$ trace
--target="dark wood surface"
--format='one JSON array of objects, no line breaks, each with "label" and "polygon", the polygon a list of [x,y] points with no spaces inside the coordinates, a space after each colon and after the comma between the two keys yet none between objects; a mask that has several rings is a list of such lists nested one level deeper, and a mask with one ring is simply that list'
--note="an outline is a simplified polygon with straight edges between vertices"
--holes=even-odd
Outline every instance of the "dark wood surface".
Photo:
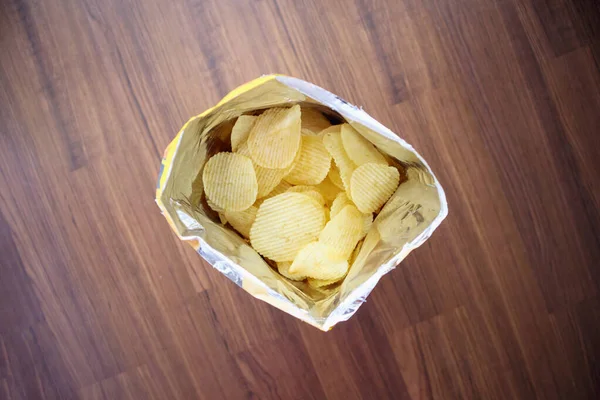
[{"label": "dark wood surface", "polygon": [[[91,399],[324,399],[596,399],[600,397],[600,7],[594,0],[333,0],[323,1],[270,0],[242,1],[0,0],[0,399],[74,398]],[[382,280],[356,316],[325,334],[247,295],[174,237],[153,201],[161,152],[185,121],[214,104],[233,87],[270,71],[310,80],[359,105],[414,145],[429,162],[447,191],[450,214],[431,239]]]}]

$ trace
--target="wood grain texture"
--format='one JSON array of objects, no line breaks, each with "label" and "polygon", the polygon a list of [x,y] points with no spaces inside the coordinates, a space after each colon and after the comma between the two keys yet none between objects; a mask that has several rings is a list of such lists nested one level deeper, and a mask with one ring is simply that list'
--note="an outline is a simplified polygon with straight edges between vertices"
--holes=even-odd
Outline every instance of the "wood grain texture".
[{"label": "wood grain texture", "polygon": [[[600,7],[594,0],[328,0],[260,0],[248,2],[229,0],[127,0],[2,0],[0,8],[0,399],[196,399],[463,399],[600,398],[600,30]],[[450,215],[431,239],[382,280],[356,316],[325,334],[245,294],[175,238],[153,202],[160,153],[185,121],[212,105],[235,86],[271,71],[315,82],[365,109],[416,147],[429,162],[447,191]]]}]

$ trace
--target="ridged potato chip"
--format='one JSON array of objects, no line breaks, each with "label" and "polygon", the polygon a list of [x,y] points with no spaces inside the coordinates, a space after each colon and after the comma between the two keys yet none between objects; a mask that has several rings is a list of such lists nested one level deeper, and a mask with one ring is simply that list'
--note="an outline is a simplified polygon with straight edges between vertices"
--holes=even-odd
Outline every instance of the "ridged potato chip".
[{"label": "ridged potato chip", "polygon": [[350,195],[351,176],[356,166],[352,160],[349,157],[344,149],[341,137],[341,133],[337,132],[328,132],[323,137],[323,143],[333,158],[340,172],[340,177],[344,187],[344,190]]},{"label": "ridged potato chip", "polygon": [[276,196],[276,195],[284,193],[288,191],[292,186],[291,184],[282,180],[267,196],[268,198]]},{"label": "ridged potato chip", "polygon": [[361,251],[365,241],[361,239],[356,246],[353,252],[350,257],[349,262],[350,268],[353,266]]},{"label": "ridged potato chip", "polygon": [[318,133],[319,136],[323,136],[329,133],[341,133],[341,126],[343,125],[334,125],[328,127]]},{"label": "ridged potato chip", "polygon": [[302,128],[301,131],[301,135],[312,136],[316,136],[319,134],[310,130]]},{"label": "ridged potato chip", "polygon": [[314,134],[316,134],[332,125],[327,118],[319,111],[313,108],[301,108],[301,125],[303,130],[305,129],[312,132]]},{"label": "ridged potato chip", "polygon": [[331,156],[323,144],[322,137],[316,136],[302,135],[301,139],[302,141],[298,159],[291,170],[284,178],[288,182],[298,185],[316,185],[323,181],[329,171],[331,163]]},{"label": "ridged potato chip", "polygon": [[207,201],[209,200],[217,207],[229,211],[240,211],[249,207],[256,201],[258,190],[258,186],[255,171],[252,162],[249,157],[234,153],[223,152],[216,154],[209,159],[205,165],[203,172],[203,180]]},{"label": "ridged potato chip", "polygon": [[292,186],[291,184],[282,180],[268,195],[262,198],[257,199],[257,200],[254,205],[258,207],[266,200],[280,194],[287,192]]},{"label": "ridged potato chip", "polygon": [[313,186],[300,185],[296,186],[293,186],[286,191],[289,192],[293,192],[302,193],[309,196],[313,198],[317,201],[322,205],[326,205],[326,201],[321,193],[317,191],[315,187]]},{"label": "ridged potato chip", "polygon": [[350,205],[354,205],[348,197],[346,193],[344,192],[340,192],[336,197],[333,202],[331,206],[331,218],[335,217],[345,206]]},{"label": "ridged potato chip", "polygon": [[326,222],[328,222],[330,219],[330,209],[327,207],[324,208]]},{"label": "ridged potato chip", "polygon": [[350,125],[346,123],[341,126],[341,137],[344,149],[351,160],[358,166],[368,163],[376,163],[386,165],[388,164],[384,156],[378,151],[376,147],[361,135]]},{"label": "ridged potato chip", "polygon": [[339,279],[347,273],[349,266],[347,260],[340,256],[336,250],[326,244],[319,242],[313,242],[308,244],[300,250],[289,269],[290,273],[305,275],[311,278],[326,280],[330,280]]},{"label": "ridged potato chip", "polygon": [[289,262],[284,262],[276,263],[277,265],[278,270],[280,274],[289,279],[295,281],[301,281],[306,280],[307,276],[299,274],[294,274],[289,272],[289,269],[292,263],[293,262],[287,261]]},{"label": "ridged potato chip", "polygon": [[332,182],[333,184],[342,190],[345,190],[340,174],[339,169],[336,164],[334,160],[332,160],[332,165],[329,172],[328,177]]},{"label": "ridged potato chip", "polygon": [[315,186],[314,186],[325,199],[328,204],[332,204],[337,195],[341,192],[341,189],[334,185],[327,176],[322,182]]},{"label": "ridged potato chip", "polygon": [[349,258],[356,245],[360,239],[364,228],[363,223],[363,216],[354,205],[347,205],[325,225],[325,227],[319,236],[319,242],[327,245],[331,248],[338,252],[339,255],[346,260]]},{"label": "ridged potato chip", "polygon": [[237,120],[235,124],[232,129],[231,136],[231,143],[232,151],[236,152],[241,145],[246,142],[250,132],[255,123],[257,118],[256,116],[242,115]]},{"label": "ridged potato chip", "polygon": [[301,193],[287,192],[265,200],[260,206],[254,223],[250,231],[250,239],[252,247],[260,254],[276,262],[293,261],[300,249],[316,239],[325,226],[325,215],[323,206],[311,197]]},{"label": "ridged potato chip", "polygon": [[215,204],[207,197],[206,200],[207,203],[210,208],[218,213],[224,213],[225,211],[223,208],[219,207]]},{"label": "ridged potato chip", "polygon": [[319,289],[332,285],[341,281],[343,277],[340,278],[327,280],[326,280],[310,278],[307,280],[309,286],[316,289]]},{"label": "ridged potato chip", "polygon": [[230,225],[244,237],[249,239],[250,230],[255,220],[258,209],[256,206],[252,206],[247,209],[242,211],[238,211],[234,212],[226,211],[224,215]]},{"label": "ridged potato chip", "polygon": [[[345,192],[340,192],[335,199],[331,207],[330,218],[335,217],[342,209],[348,205],[354,206],[354,204],[347,196]],[[362,217],[363,225],[363,230],[360,236],[359,240],[365,237],[368,232],[371,228],[373,223],[373,213],[361,213]]]},{"label": "ridged potato chip", "polygon": [[220,212],[221,213],[218,213],[221,224],[225,225],[229,222],[228,221],[224,214]]},{"label": "ridged potato chip", "polygon": [[372,227],[374,218],[372,213],[362,213],[363,221],[363,230],[360,236],[360,240],[362,240],[367,234],[371,228]]},{"label": "ridged potato chip", "polygon": [[301,113],[299,104],[289,108],[272,108],[265,111],[259,116],[250,132],[247,140],[252,160],[258,165],[265,168],[278,169],[288,167],[294,160],[300,148],[301,136],[301,121],[300,117]]},{"label": "ridged potato chip", "polygon": [[359,210],[364,213],[372,213],[381,207],[391,196],[399,185],[400,176],[398,171],[395,167],[374,163],[366,163],[357,168],[352,175],[351,186],[351,196],[352,200]]},{"label": "ridged potato chip", "polygon": [[[257,180],[258,187],[257,198],[261,198],[267,196],[282,180],[287,173],[287,169],[275,169],[265,168],[253,162]],[[247,142],[240,145],[237,151],[238,153],[248,157],[251,157]]]}]

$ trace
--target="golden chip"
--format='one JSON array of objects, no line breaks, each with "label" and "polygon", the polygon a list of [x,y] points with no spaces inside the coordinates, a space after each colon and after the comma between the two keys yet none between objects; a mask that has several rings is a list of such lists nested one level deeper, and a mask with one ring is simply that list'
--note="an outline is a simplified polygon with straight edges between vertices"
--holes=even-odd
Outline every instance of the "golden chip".
[{"label": "golden chip", "polygon": [[317,201],[322,205],[324,206],[326,203],[326,201],[322,195],[318,192],[314,186],[298,185],[299,186],[294,186],[288,189],[287,192],[295,192],[304,194],[309,196],[313,198]]},{"label": "golden chip", "polygon": [[221,224],[225,225],[229,222],[228,221],[224,214],[220,212],[218,215],[219,215],[219,217]]},{"label": "golden chip", "polygon": [[[330,218],[335,217],[342,209],[348,205],[354,205],[352,201],[348,198],[345,192],[340,192],[337,196],[332,204],[331,209]],[[361,213],[362,217],[363,225],[363,230],[360,236],[359,240],[365,237],[369,230],[371,229],[373,221],[373,213]]]},{"label": "golden chip", "polygon": [[346,123],[341,126],[341,137],[344,149],[351,160],[358,166],[368,163],[376,163],[386,165],[388,164],[384,156],[378,151],[376,147],[361,135],[350,125]]},{"label": "golden chip", "polygon": [[314,134],[316,134],[332,125],[327,118],[323,114],[317,110],[313,108],[301,108],[301,125],[303,130],[305,129],[312,132]]},{"label": "golden chip", "polygon": [[325,218],[327,222],[330,220],[330,209],[326,207],[324,209],[325,214]]},{"label": "golden chip", "polygon": [[354,263],[358,257],[358,256],[360,253],[365,242],[365,241],[361,239],[356,246],[353,252],[350,257],[349,261],[350,269],[354,264]]},{"label": "golden chip", "polygon": [[249,239],[250,230],[255,220],[258,209],[256,206],[252,206],[247,209],[242,211],[238,211],[234,212],[226,211],[224,215],[230,225],[244,237]]},{"label": "golden chip", "polygon": [[[328,246],[336,251],[343,259],[347,260],[350,256],[356,245],[360,239],[363,231],[363,216],[354,205],[347,205],[325,225],[325,227],[319,236],[319,242]],[[325,278],[315,277],[321,279],[327,279]],[[312,277],[316,276],[308,275]]]},{"label": "golden chip", "polygon": [[362,165],[356,169],[352,175],[351,186],[351,198],[361,212],[366,213],[372,213],[381,207],[390,197],[398,187],[400,178],[398,170],[394,167],[373,163],[368,163]]},{"label": "golden chip", "polygon": [[293,186],[289,183],[284,181],[281,181],[268,195],[269,198],[285,192]]},{"label": "golden chip", "polygon": [[314,186],[325,199],[327,204],[331,204],[336,197],[340,192],[340,188],[333,184],[327,176],[322,182],[315,186]]},{"label": "golden chip", "polygon": [[247,157],[239,154],[223,152],[211,157],[206,164],[203,171],[203,179],[207,200],[209,200],[217,207],[229,211],[240,211],[249,207],[255,202],[257,197],[258,187],[256,176],[251,160]]},{"label": "golden chip", "polygon": [[313,242],[308,244],[300,250],[289,269],[290,273],[305,275],[311,278],[326,280],[339,279],[347,273],[349,266],[347,260],[340,256],[338,252],[326,244],[319,242]]},{"label": "golden chip", "polygon": [[345,190],[344,187],[343,183],[341,179],[339,169],[336,164],[334,160],[332,160],[332,165],[329,172],[328,177],[332,182],[333,184],[342,190]]},{"label": "golden chip", "polygon": [[327,128],[326,128],[318,133],[318,136],[323,136],[329,133],[341,133],[341,126],[343,125],[333,125],[335,126],[330,126]]},{"label": "golden chip", "polygon": [[289,269],[292,263],[292,262],[288,261],[286,262],[281,262],[277,263],[277,267],[280,274],[289,279],[295,281],[302,281],[306,279],[307,277],[303,275],[299,274],[293,274],[289,272]]},{"label": "golden chip", "polygon": [[256,116],[242,115],[237,120],[235,124],[232,129],[231,136],[231,146],[233,151],[236,152],[241,145],[246,142],[250,132],[255,123],[257,118]]},{"label": "golden chip", "polygon": [[294,168],[296,164],[300,158],[301,152],[302,141],[299,149],[294,160],[289,166],[285,168],[286,173],[285,175],[289,174]]},{"label": "golden chip", "polygon": [[302,128],[304,129],[301,129],[301,135],[312,136],[317,136],[318,134],[318,132],[316,133],[310,130],[306,129]]},{"label": "golden chip", "polygon": [[331,206],[331,218],[335,217],[345,206],[349,205],[353,205],[353,204],[345,192],[340,192],[336,197],[333,202]]},{"label": "golden chip", "polygon": [[248,139],[248,144],[252,160],[261,167],[274,169],[275,168],[286,168],[293,162],[300,148],[301,134],[300,105],[296,105],[290,108],[272,108],[267,110],[259,116],[250,132]]},{"label": "golden chip", "polygon": [[250,231],[250,238],[252,246],[260,254],[277,262],[293,261],[300,249],[317,238],[325,225],[325,215],[323,206],[311,197],[301,193],[292,193],[281,194],[266,200],[260,206],[255,221]]},{"label": "golden chip", "polygon": [[[271,169],[262,167],[255,163],[253,163],[256,175],[258,187],[257,198],[261,198],[267,195],[280,183],[288,171],[285,169]],[[247,142],[240,145],[237,152],[245,156],[251,157]]]},{"label": "golden chip", "polygon": [[283,178],[292,184],[301,185],[316,185],[323,181],[329,171],[331,163],[331,156],[323,144],[321,137],[316,136],[302,135],[302,141],[299,153],[299,157],[291,171]]},{"label": "golden chip", "polygon": [[364,213],[362,214],[363,220],[363,230],[360,236],[360,240],[364,238],[367,234],[371,228],[373,224],[373,214],[371,213]]},{"label": "golden chip", "polygon": [[344,189],[350,195],[350,182],[352,174],[356,166],[352,160],[348,156],[343,146],[340,132],[328,132],[323,137],[323,143],[333,158],[339,170],[342,183],[343,183]]},{"label": "golden chip", "polygon": [[342,278],[327,280],[318,279],[310,278],[307,280],[309,286],[316,289],[320,289],[334,284],[340,282],[343,277]]},{"label": "golden chip", "polygon": [[285,193],[288,189],[292,187],[292,185],[282,180],[268,195],[262,198],[258,199],[254,205],[258,207],[266,200],[280,194]]},{"label": "golden chip", "polygon": [[225,210],[223,208],[219,207],[210,200],[211,199],[206,198],[206,201],[209,207],[213,210],[219,213],[224,213]]}]

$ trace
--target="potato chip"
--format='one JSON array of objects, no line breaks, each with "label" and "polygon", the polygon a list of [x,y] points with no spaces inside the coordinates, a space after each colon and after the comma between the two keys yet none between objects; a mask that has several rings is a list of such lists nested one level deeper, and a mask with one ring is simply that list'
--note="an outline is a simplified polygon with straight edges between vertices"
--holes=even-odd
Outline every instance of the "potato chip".
[{"label": "potato chip", "polygon": [[350,267],[351,269],[354,264],[354,263],[358,257],[358,256],[360,253],[365,242],[365,241],[361,239],[357,244],[353,252],[350,257],[349,262]]},{"label": "potato chip", "polygon": [[[347,196],[345,192],[340,192],[332,204],[331,208],[330,217],[331,218],[335,217],[345,206],[354,204]],[[365,237],[368,232],[371,228],[373,223],[373,213],[361,213],[362,217],[363,225],[363,230],[360,236],[359,240]]]},{"label": "potato chip", "polygon": [[280,194],[285,193],[288,189],[292,187],[292,185],[282,180],[268,195],[262,198],[258,199],[257,200],[254,205],[258,207],[266,200]]},{"label": "potato chip", "polygon": [[228,221],[224,214],[220,212],[221,213],[218,213],[221,224],[225,225],[229,222]]},{"label": "potato chip", "polygon": [[328,132],[323,137],[323,142],[326,148],[332,156],[338,168],[339,168],[340,176],[344,189],[350,195],[351,176],[356,166],[352,160],[348,156],[343,146],[340,132]]},{"label": "potato chip", "polygon": [[325,226],[325,215],[323,206],[311,197],[301,193],[288,192],[273,197],[264,201],[260,206],[254,223],[250,231],[251,244],[258,253],[277,262],[293,261],[297,253],[306,245],[316,239]]},{"label": "potato chip", "polygon": [[231,145],[232,151],[236,152],[238,150],[239,146],[246,142],[250,132],[255,123],[257,118],[256,116],[242,115],[237,120],[235,124],[232,129],[231,136]]},{"label": "potato chip", "polygon": [[330,122],[321,112],[314,108],[304,108],[304,106],[301,110],[301,126],[303,130],[307,130],[313,132],[314,135],[331,126]]},{"label": "potato chip", "polygon": [[327,128],[326,128],[318,133],[318,136],[323,136],[329,133],[341,133],[341,126],[343,125],[334,125]]},{"label": "potato chip", "polygon": [[224,215],[230,225],[244,237],[249,239],[250,230],[255,220],[258,209],[256,206],[252,206],[247,209],[242,211],[238,211],[234,212],[226,211]]},{"label": "potato chip", "polygon": [[354,205],[348,197],[346,193],[344,192],[340,192],[336,197],[333,202],[331,206],[331,218],[335,217],[345,206],[350,205]]},{"label": "potato chip", "polygon": [[356,245],[360,239],[363,231],[363,216],[354,205],[347,205],[325,225],[325,227],[319,236],[319,242],[327,245],[331,248],[338,252],[339,255],[346,260],[349,258]]},{"label": "potato chip", "polygon": [[299,154],[300,154],[292,169],[284,178],[288,182],[298,185],[316,185],[323,181],[329,171],[331,163],[331,156],[323,144],[322,138],[317,136],[302,135],[302,141]]},{"label": "potato chip", "polygon": [[314,133],[316,132],[306,129],[302,128],[304,129],[301,129],[301,135],[310,136],[318,136],[318,132]]},{"label": "potato chip", "polygon": [[248,157],[234,153],[223,152],[216,154],[209,159],[205,165],[203,172],[203,179],[207,201],[210,200],[217,207],[229,211],[240,211],[249,207],[256,201],[258,189],[256,175],[251,161]]},{"label": "potato chip", "polygon": [[327,207],[325,207],[324,209],[325,215],[325,219],[327,223],[330,219],[330,209]]},{"label": "potato chip", "polygon": [[373,224],[373,214],[371,213],[362,213],[363,223],[363,230],[360,236],[360,240],[364,238],[367,234],[371,228]]},{"label": "potato chip", "polygon": [[267,196],[268,198],[276,196],[276,195],[281,194],[287,191],[293,186],[289,183],[282,180]]},{"label": "potato chip", "polygon": [[364,213],[372,213],[381,207],[390,197],[399,185],[399,173],[397,169],[390,166],[374,163],[366,163],[357,168],[352,175],[351,186],[351,198],[359,210]]},{"label": "potato chip", "polygon": [[290,108],[272,108],[267,110],[259,116],[250,132],[247,140],[252,160],[258,165],[265,168],[286,168],[293,162],[300,148],[301,134],[300,106],[296,105]]},{"label": "potato chip", "polygon": [[286,191],[289,192],[293,192],[302,193],[309,196],[313,198],[317,201],[322,205],[324,206],[326,203],[326,201],[322,195],[318,192],[314,186],[299,185],[297,186],[293,186]]},{"label": "potato chip", "polygon": [[322,182],[315,186],[314,186],[317,191],[326,199],[327,204],[331,204],[336,197],[340,192],[340,188],[333,184],[327,176]]},{"label": "potato chip", "polygon": [[309,286],[316,289],[320,289],[337,283],[341,281],[343,277],[341,278],[326,280],[310,278],[307,281]]},{"label": "potato chip", "polygon": [[388,164],[384,156],[378,151],[376,147],[365,138],[350,125],[346,123],[341,126],[341,137],[344,149],[351,160],[358,166],[368,163],[376,163],[386,165]]},{"label": "potato chip", "polygon": [[347,272],[349,266],[347,260],[342,257],[336,250],[326,244],[319,242],[312,242],[303,247],[298,253],[289,269],[290,273],[305,275],[311,278],[326,280],[338,279],[344,276]]},{"label": "potato chip", "polygon": [[208,205],[212,210],[217,212],[218,213],[224,213],[225,211],[223,208],[219,207],[210,200],[211,199],[206,198],[206,201]]},{"label": "potato chip", "polygon": [[332,165],[329,172],[328,177],[332,182],[333,184],[342,190],[345,190],[340,174],[339,169],[336,164],[334,160],[332,160]]},{"label": "potato chip", "polygon": [[[257,198],[261,198],[267,196],[282,180],[287,173],[287,169],[276,169],[264,168],[253,162],[257,180],[258,187]],[[240,144],[237,153],[249,157],[251,157],[247,142]]]},{"label": "potato chip", "polygon": [[295,281],[301,281],[306,280],[307,276],[299,274],[293,274],[289,272],[289,269],[292,263],[291,261],[286,261],[288,262],[281,262],[277,263],[277,267],[280,274],[289,279]]}]

